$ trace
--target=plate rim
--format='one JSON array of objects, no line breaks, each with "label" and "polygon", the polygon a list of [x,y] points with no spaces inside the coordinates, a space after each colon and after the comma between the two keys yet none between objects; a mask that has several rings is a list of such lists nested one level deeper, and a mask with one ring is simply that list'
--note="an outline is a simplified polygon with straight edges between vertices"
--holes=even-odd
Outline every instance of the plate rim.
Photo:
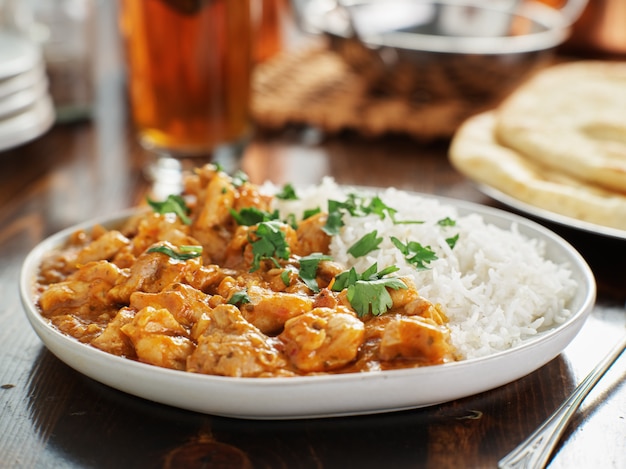
[{"label": "plate rim", "polygon": [[623,230],[582,220],[566,215],[533,205],[529,203],[516,198],[490,185],[483,182],[476,182],[474,183],[478,190],[492,199],[529,216],[531,216],[566,227],[589,233],[617,239],[626,240],[626,230]]},{"label": "plate rim", "polygon": [[[104,384],[135,396],[173,406],[199,412],[238,418],[257,419],[286,419],[332,417],[388,412],[430,406],[483,392],[516,380],[538,369],[562,352],[565,347],[579,332],[594,306],[597,292],[593,272],[580,253],[565,239],[537,222],[504,210],[454,198],[403,190],[414,195],[436,199],[466,212],[492,216],[508,226],[516,223],[522,232],[529,231],[539,233],[567,257],[574,276],[580,275],[584,290],[578,308],[565,322],[540,333],[513,348],[484,356],[433,366],[373,372],[288,377],[240,378],[196,374],[163,368],[115,356],[65,335],[53,328],[38,311],[32,300],[35,273],[42,256],[76,230],[92,227],[96,224],[115,225],[142,209],[134,208],[95,218],[70,226],[40,241],[25,258],[19,277],[20,296],[29,322],[45,346],[62,361],[80,373]],[[494,367],[511,356],[536,348],[546,349],[555,342],[561,342],[520,372],[512,373],[517,376],[494,381],[495,385],[474,387],[471,393],[435,401],[366,409],[351,409],[344,412],[337,410],[312,407],[297,409],[290,405],[284,412],[272,408],[253,411],[248,404],[239,410],[233,407],[217,408],[209,402],[205,404],[179,402],[156,392],[153,396],[137,392],[136,386],[119,387],[113,378],[106,379],[79,363],[68,363],[64,351],[57,348],[64,346],[76,354],[75,361],[81,362],[85,356],[87,361],[106,362],[106,366],[114,368],[119,365],[123,372],[130,372],[162,382],[171,378],[197,388],[222,386],[237,394],[244,390],[244,394],[266,392],[285,387],[294,388],[315,384],[315,388],[337,387],[354,382],[366,383],[377,388],[383,382],[419,381],[426,376],[440,381],[447,377],[466,373],[474,367]],[[385,188],[372,188],[380,192]]]}]

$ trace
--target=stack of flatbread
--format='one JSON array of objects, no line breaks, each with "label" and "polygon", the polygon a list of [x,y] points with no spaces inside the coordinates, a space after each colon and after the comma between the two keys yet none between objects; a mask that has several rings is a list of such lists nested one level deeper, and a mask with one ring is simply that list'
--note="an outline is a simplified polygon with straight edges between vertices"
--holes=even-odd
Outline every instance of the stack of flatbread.
[{"label": "stack of flatbread", "polygon": [[520,87],[496,109],[472,117],[465,121],[455,134],[450,147],[450,161],[461,172],[470,178],[526,204],[583,221],[612,228],[626,230],[626,62],[583,61],[557,65],[544,69]]}]

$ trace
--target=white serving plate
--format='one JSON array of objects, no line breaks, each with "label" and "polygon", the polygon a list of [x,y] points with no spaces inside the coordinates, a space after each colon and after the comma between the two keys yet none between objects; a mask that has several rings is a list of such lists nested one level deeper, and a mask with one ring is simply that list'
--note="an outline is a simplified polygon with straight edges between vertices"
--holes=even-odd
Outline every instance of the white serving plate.
[{"label": "white serving plate", "polygon": [[619,239],[626,240],[626,230],[602,225],[578,219],[538,207],[518,199],[484,183],[477,184],[478,189],[486,195],[499,202],[517,211],[526,215],[564,226],[570,228],[598,235]]},{"label": "white serving plate", "polygon": [[38,66],[43,63],[43,56],[39,45],[23,36],[7,31],[0,30],[0,80],[15,76],[28,71]]},{"label": "white serving plate", "polygon": [[461,215],[478,212],[489,223],[505,228],[516,222],[521,233],[529,237],[543,240],[546,245],[546,256],[555,262],[567,262],[579,287],[576,295],[568,306],[572,313],[566,322],[542,333],[512,349],[486,357],[427,367],[387,371],[284,378],[238,378],[202,375],[160,368],[111,355],[62,334],[50,326],[40,314],[34,303],[32,289],[37,269],[44,254],[63,244],[70,234],[80,228],[88,228],[98,223],[114,227],[132,212],[89,222],[64,230],[39,243],[26,258],[20,275],[20,294],[30,323],[48,349],[61,360],[79,372],[106,385],[139,397],[184,409],[216,415],[252,419],[296,419],[381,413],[429,406],[469,396],[507,384],[536,370],[560,354],[581,329],[595,302],[596,294],[595,280],[589,266],[573,247],[551,231],[527,219],[499,210],[466,202],[437,197],[442,202],[456,207]]},{"label": "white serving plate", "polygon": [[0,152],[26,143],[44,134],[54,125],[55,113],[52,101],[49,96],[44,96],[31,106],[10,117],[4,119],[0,119]]}]

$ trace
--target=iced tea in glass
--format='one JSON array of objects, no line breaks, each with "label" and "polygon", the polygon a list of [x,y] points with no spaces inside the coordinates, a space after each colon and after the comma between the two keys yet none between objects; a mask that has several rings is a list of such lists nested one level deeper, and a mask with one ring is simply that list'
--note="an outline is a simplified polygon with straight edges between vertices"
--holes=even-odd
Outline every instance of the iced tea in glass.
[{"label": "iced tea in glass", "polygon": [[219,146],[239,143],[246,138],[249,128],[250,77],[252,64],[250,0],[120,0],[120,26],[124,43],[128,69],[128,86],[133,118],[143,147],[171,156],[180,157],[209,155]]}]

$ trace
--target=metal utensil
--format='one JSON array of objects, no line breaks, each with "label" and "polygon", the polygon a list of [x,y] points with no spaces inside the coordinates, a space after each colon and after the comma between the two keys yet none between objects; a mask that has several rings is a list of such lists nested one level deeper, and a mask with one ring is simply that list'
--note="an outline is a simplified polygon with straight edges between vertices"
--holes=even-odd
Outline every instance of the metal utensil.
[{"label": "metal utensil", "polygon": [[499,469],[537,469],[545,467],[552,452],[572,417],[584,399],[599,380],[619,357],[626,348],[626,337],[624,337],[611,351],[587,376],[576,388],[569,398],[531,435],[509,454],[499,461],[498,465]]}]

